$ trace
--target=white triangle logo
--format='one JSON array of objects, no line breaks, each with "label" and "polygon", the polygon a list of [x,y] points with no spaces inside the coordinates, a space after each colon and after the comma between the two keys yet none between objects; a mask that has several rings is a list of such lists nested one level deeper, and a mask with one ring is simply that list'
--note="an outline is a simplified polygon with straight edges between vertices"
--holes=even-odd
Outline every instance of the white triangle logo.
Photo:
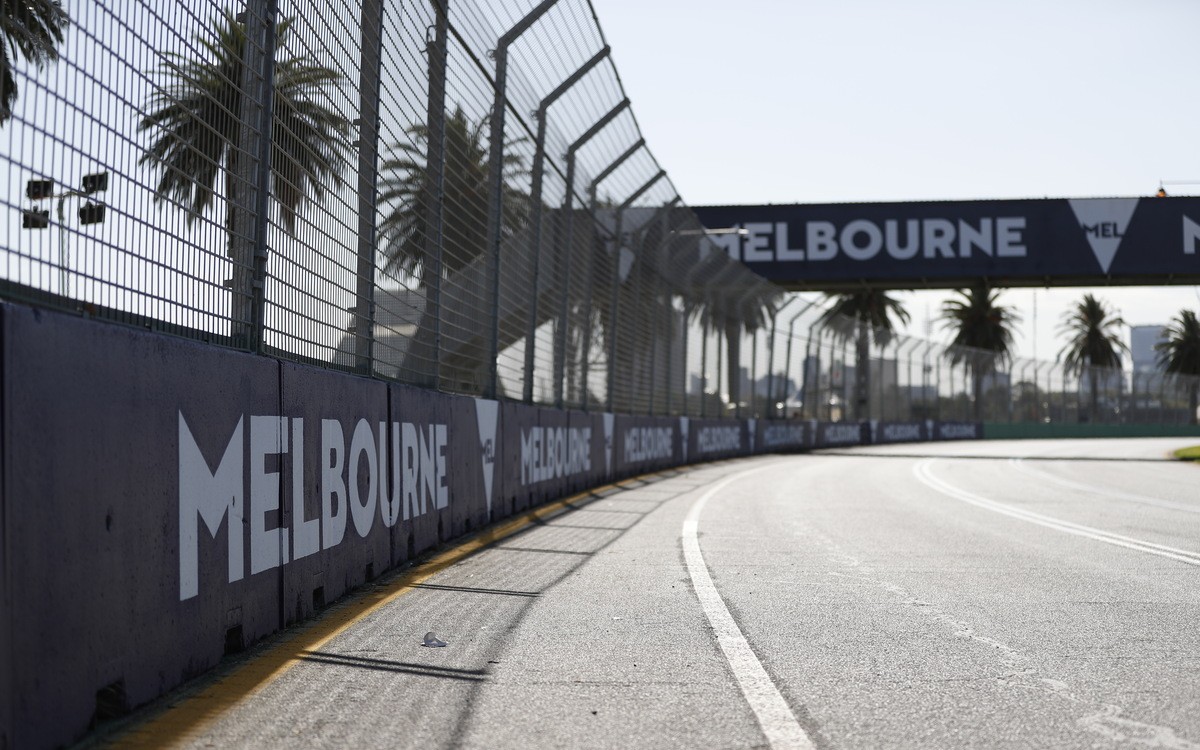
[{"label": "white triangle logo", "polygon": [[682,463],[686,464],[688,460],[689,432],[689,417],[680,417],[680,427],[682,454]]},{"label": "white triangle logo", "polygon": [[1069,200],[1072,209],[1103,272],[1107,274],[1138,203],[1139,198],[1126,198],[1122,199],[1075,199]]},{"label": "white triangle logo", "polygon": [[498,402],[491,400],[475,399],[476,412],[480,443],[485,495],[488,511],[491,511],[493,498],[492,494],[496,456],[496,440],[498,409]]},{"label": "white triangle logo", "polygon": [[606,474],[611,476],[612,468],[613,435],[614,415],[606,413],[601,415],[603,420]]},{"label": "white triangle logo", "polygon": [[748,431],[749,452],[753,454],[755,450],[756,428],[757,419],[747,419]]}]

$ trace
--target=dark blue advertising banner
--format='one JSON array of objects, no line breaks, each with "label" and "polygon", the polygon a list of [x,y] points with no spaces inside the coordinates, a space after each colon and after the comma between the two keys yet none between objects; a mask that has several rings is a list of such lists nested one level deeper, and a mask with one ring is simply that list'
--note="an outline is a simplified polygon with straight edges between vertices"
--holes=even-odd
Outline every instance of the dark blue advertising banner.
[{"label": "dark blue advertising banner", "polygon": [[763,452],[777,452],[781,453],[799,451],[811,447],[813,439],[814,423],[796,419],[784,420],[758,420],[758,434],[756,442],[758,451]]},{"label": "dark blue advertising banner", "polygon": [[682,461],[681,429],[688,423],[677,418],[616,415],[613,428],[613,477],[618,478],[635,475],[676,465]]},{"label": "dark blue advertising banner", "polygon": [[742,454],[754,448],[749,444],[755,435],[754,420],[749,421],[721,419],[697,419],[681,418],[681,429],[686,448],[685,461],[694,462],[714,460]]},{"label": "dark blue advertising banner", "polygon": [[869,431],[869,424],[857,422],[817,422],[814,429],[814,447],[819,448],[840,447],[864,444],[868,442],[869,435],[865,434]]},{"label": "dark blue advertising banner", "polygon": [[908,442],[928,441],[932,423],[918,422],[897,422],[873,421],[871,425],[872,435],[872,443],[877,444]]},{"label": "dark blue advertising banner", "polygon": [[982,439],[983,433],[982,423],[972,422],[936,422],[933,436],[933,440],[975,440]]},{"label": "dark blue advertising banner", "polygon": [[997,286],[1046,285],[1200,283],[1200,197],[1012,200],[902,203],[693,207],[700,220],[709,229],[741,229],[712,236],[712,240],[763,277],[790,289],[831,289],[869,285],[888,287],[959,287],[984,277]]},{"label": "dark blue advertising banner", "polygon": [[505,498],[514,501],[516,509],[525,509],[605,482],[611,470],[612,416],[505,403],[503,407],[503,425],[505,436],[501,448],[504,483],[502,493]]}]

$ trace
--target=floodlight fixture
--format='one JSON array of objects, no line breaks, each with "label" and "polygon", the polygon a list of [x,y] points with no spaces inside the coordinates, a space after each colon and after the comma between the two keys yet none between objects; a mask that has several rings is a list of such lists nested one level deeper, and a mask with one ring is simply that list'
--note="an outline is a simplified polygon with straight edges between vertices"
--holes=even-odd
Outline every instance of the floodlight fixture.
[{"label": "floodlight fixture", "polygon": [[22,212],[22,228],[27,229],[46,229],[49,225],[49,210],[27,209]]},{"label": "floodlight fixture", "polygon": [[89,201],[78,208],[78,213],[81,225],[89,225],[103,222],[105,218],[106,208],[104,204]]},{"label": "floodlight fixture", "polygon": [[97,173],[87,174],[82,177],[82,191],[88,195],[107,190],[109,175],[107,171]]},{"label": "floodlight fixture", "polygon": [[54,181],[47,179],[32,179],[27,181],[26,190],[27,197],[31,200],[40,200],[52,198],[54,189]]}]

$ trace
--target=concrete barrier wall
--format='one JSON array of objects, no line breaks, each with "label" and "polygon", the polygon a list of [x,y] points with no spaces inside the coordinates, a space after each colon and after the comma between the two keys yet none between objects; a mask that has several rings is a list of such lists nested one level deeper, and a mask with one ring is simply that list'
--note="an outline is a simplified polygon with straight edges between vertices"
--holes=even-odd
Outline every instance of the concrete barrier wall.
[{"label": "concrete barrier wall", "polygon": [[216,348],[190,341],[18,306],[0,305],[2,339],[0,545],[0,747],[48,747],[78,740],[92,724],[150,700],[216,665],[224,656],[309,616],[356,586],[445,542],[550,500],[621,478],[695,461],[868,442],[869,425],[648,417],[567,411],[447,395]]}]

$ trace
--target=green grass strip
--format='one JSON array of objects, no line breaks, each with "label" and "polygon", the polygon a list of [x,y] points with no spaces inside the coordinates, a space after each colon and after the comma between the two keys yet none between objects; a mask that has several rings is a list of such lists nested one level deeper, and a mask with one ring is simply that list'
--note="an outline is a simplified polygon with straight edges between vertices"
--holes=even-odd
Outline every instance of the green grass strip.
[{"label": "green grass strip", "polygon": [[1200,461],[1200,446],[1192,446],[1194,447],[1183,448],[1175,451],[1174,454],[1179,460]]}]

